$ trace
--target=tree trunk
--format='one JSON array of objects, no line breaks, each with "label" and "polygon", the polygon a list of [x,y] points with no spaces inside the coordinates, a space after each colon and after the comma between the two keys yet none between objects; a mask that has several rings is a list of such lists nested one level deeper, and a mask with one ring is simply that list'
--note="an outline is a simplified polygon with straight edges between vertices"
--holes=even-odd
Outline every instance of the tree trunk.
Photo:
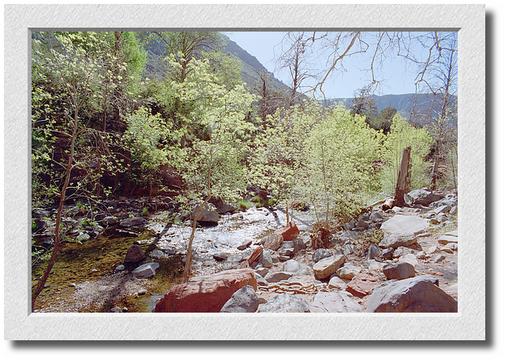
[{"label": "tree trunk", "polygon": [[403,151],[402,157],[399,170],[395,189],[394,204],[396,206],[406,206],[404,196],[409,190],[410,184],[410,171],[411,167],[410,165],[411,151],[411,147],[406,147]]},{"label": "tree trunk", "polygon": [[185,266],[183,276],[183,281],[186,282],[188,281],[191,275],[192,259],[192,246],[195,235],[196,230],[197,222],[196,216],[194,216],[192,222],[192,229],[187,248]]},{"label": "tree trunk", "polygon": [[67,191],[70,181],[74,158],[75,144],[78,131],[78,108],[76,105],[74,116],[74,123],[71,137],[70,152],[67,162],[64,181],[61,189],[59,203],[56,215],[55,224],[55,232],[52,252],[46,268],[42,276],[38,281],[32,293],[32,311],[34,310],[36,301],[37,298],[43,289],[61,250],[61,223]]}]

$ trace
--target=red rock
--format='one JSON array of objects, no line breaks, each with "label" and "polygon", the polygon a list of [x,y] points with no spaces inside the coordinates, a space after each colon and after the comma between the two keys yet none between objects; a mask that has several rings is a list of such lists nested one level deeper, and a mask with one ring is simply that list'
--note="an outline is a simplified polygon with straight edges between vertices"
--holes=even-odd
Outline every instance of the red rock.
[{"label": "red rock", "polygon": [[290,221],[289,226],[288,226],[281,230],[280,234],[282,237],[284,241],[290,241],[294,239],[299,233],[300,232],[296,224],[291,222]]},{"label": "red rock", "polygon": [[249,257],[247,261],[250,267],[251,266],[252,266],[260,260],[263,253],[263,248],[260,246],[258,246],[258,247],[254,249],[252,253]]},{"label": "red rock", "polygon": [[355,296],[362,298],[370,294],[374,288],[378,285],[378,279],[370,275],[366,274],[359,274],[353,278],[347,285],[346,290]]},{"label": "red rock", "polygon": [[236,291],[245,286],[249,285],[256,289],[257,284],[253,269],[234,269],[207,276],[196,277],[184,284],[173,286],[170,290],[156,305],[154,312],[219,312],[223,306],[231,297]]}]

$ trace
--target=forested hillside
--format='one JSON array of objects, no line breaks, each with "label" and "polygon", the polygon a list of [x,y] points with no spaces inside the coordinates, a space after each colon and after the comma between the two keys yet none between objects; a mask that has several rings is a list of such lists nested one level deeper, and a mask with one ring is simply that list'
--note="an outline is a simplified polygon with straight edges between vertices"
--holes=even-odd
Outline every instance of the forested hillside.
[{"label": "forested hillside", "polygon": [[[211,274],[223,260],[227,265],[218,269],[237,269],[246,262],[254,268],[266,256],[262,247],[279,250],[281,240],[293,241],[293,234],[271,238],[273,223],[299,234],[295,222],[312,224],[305,230],[313,250],[335,246],[329,239],[348,225],[350,229],[366,229],[365,244],[378,243],[385,235],[360,217],[391,196],[397,206],[416,203],[406,195],[411,189],[427,188],[439,200],[457,187],[456,137],[445,113],[429,126],[415,127],[393,108],[372,114],[359,98],[349,109],[341,106],[324,106],[275,80],[258,61],[217,32],[176,32],[144,33],[118,32],[46,32],[33,34],[32,91],[33,308],[51,311],[109,311],[124,305],[140,311],[131,302],[131,294],[164,293],[173,283],[190,281],[194,274]],[[249,253],[236,263],[219,249],[239,245]],[[225,234],[242,229],[238,237],[261,236],[263,245],[252,250],[251,242]],[[155,283],[132,281],[155,276]],[[69,305],[67,296],[84,296]],[[310,220],[300,220],[300,213],[311,214]],[[264,220],[270,212],[277,222]],[[91,292],[98,298],[89,303]],[[205,234],[206,227],[217,227]],[[282,262],[291,258],[284,253]]]}]

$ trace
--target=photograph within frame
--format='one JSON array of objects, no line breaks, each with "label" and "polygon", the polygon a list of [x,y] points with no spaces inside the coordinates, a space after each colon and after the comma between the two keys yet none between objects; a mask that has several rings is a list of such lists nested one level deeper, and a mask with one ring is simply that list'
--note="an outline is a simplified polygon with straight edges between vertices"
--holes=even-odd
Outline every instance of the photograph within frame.
[{"label": "photograph within frame", "polygon": [[[481,126],[483,123],[483,107],[479,105],[477,105],[476,109],[473,110],[468,112],[466,106],[461,97],[459,99],[460,109],[459,107],[460,113],[460,119],[462,118],[464,119],[466,114],[467,115],[473,111],[475,113],[479,113],[479,111],[481,111],[481,115],[482,121]],[[462,189],[466,188],[465,187],[465,177],[464,177],[467,167],[463,166],[459,168],[461,169],[460,173],[460,177],[462,180],[461,185],[462,183]],[[484,154],[478,151],[474,148],[473,147],[474,153],[473,152],[474,157],[470,156],[468,159],[470,160],[476,156],[481,158]],[[483,136],[479,136],[477,135],[482,134],[483,127],[482,125],[482,129],[475,129],[474,135],[479,139],[483,140]],[[468,315],[471,313],[467,312],[465,313],[464,311],[460,313],[461,316],[452,321],[453,325],[459,321],[458,319],[465,318],[464,314]],[[461,44],[465,44],[464,40],[469,38],[465,38],[464,33],[465,35],[464,28],[463,26],[461,31],[460,29],[461,39]],[[463,66],[468,64],[468,61],[470,61],[468,57],[466,59],[463,55],[461,58],[461,65],[463,65]],[[464,90],[469,88],[465,86],[465,79],[460,80],[460,89]],[[34,315],[30,315],[29,318],[31,318],[28,322],[38,321],[38,314],[34,317],[35,313]],[[460,215],[462,219],[465,217],[466,210],[466,207],[462,209],[460,209]],[[468,204],[468,199],[464,200],[465,199],[459,199],[459,204],[461,208],[463,206],[462,202]],[[462,126],[463,133],[465,133],[465,128],[467,128],[468,124],[464,121],[461,126]],[[79,321],[75,322],[75,317],[73,321],[68,322],[69,327],[70,326],[75,326],[71,324],[77,324],[78,322]],[[303,330],[302,333],[293,336],[301,336],[305,338],[306,338],[307,334],[303,335]],[[461,96],[464,96],[463,97],[469,93],[467,92],[461,91]],[[394,19],[389,22],[395,22],[399,23],[397,18],[392,18]],[[208,317],[204,315],[199,315],[201,319],[204,319]],[[21,148],[16,149],[16,151],[23,151],[23,146],[19,147]],[[460,148],[460,157],[462,152],[466,153],[466,151],[465,150]],[[258,321],[261,323],[265,324],[262,318],[261,317]],[[338,7],[338,9],[346,9],[347,12],[351,8],[345,8]],[[479,310],[478,314],[482,317],[483,312]],[[465,289],[465,283],[462,284],[463,288],[463,293]],[[474,315],[473,318],[476,319],[479,317],[477,316],[479,315]],[[465,276],[465,272],[464,269],[460,269],[463,271],[463,276]],[[384,7],[378,7],[375,9],[384,9]],[[400,7],[396,9],[407,9],[404,7]],[[462,46],[462,52],[464,55],[464,46]],[[424,19],[425,23],[429,23],[426,19],[425,17]],[[478,80],[480,81],[475,82],[475,84],[478,84],[482,81]],[[423,322],[422,318],[420,318],[419,323]],[[462,224],[461,224],[464,228],[468,225]],[[457,22],[457,21],[453,21],[452,24],[458,23]],[[477,30],[475,28],[475,24],[471,26],[474,26],[473,30]],[[472,300],[472,296],[466,298]],[[480,124],[479,123],[475,124],[472,125],[476,126]],[[348,336],[352,336],[353,332],[348,334],[350,335]],[[249,320],[245,321],[244,320],[244,324],[248,322]],[[474,144],[478,140],[473,140]],[[465,229],[463,229],[463,234],[465,234]],[[450,20],[446,23],[451,24]],[[474,60],[476,61],[480,60],[478,58]],[[121,317],[117,317],[116,319],[121,319]],[[354,326],[356,325],[350,324],[350,326]],[[59,335],[61,336],[64,334],[60,333]],[[467,140],[469,140],[464,137],[462,138]],[[318,316],[319,321],[321,320],[320,316],[319,318]],[[295,319],[296,318],[292,318],[294,321],[298,321],[293,319]],[[397,10],[401,13],[403,11]],[[225,323],[228,321],[226,320],[223,322]],[[45,26],[41,26],[42,29]],[[460,140],[461,138],[461,132],[460,134]],[[461,190],[461,193],[463,193],[463,190]],[[484,261],[483,257],[481,261]],[[376,337],[380,339],[380,336]],[[477,327],[477,328],[482,329],[482,328]],[[398,335],[401,337],[400,333]],[[460,105],[463,103],[463,106]],[[9,137],[6,139],[9,140]],[[19,311],[16,313],[19,314]],[[8,108],[6,108],[7,110],[8,112]],[[8,145],[8,141],[6,142]],[[336,8],[333,9],[337,9],[337,6]],[[466,43],[469,44],[470,42]],[[480,166],[483,166],[483,162],[482,165]],[[463,252],[460,253],[464,254]],[[8,80],[7,77],[6,80]],[[479,118],[478,115],[477,118]],[[468,302],[465,303],[468,304]],[[323,323],[325,323],[324,320]],[[353,321],[350,322],[353,323]],[[240,333],[243,334],[243,332]],[[235,8],[238,9],[240,8]],[[418,21],[417,24],[419,23]],[[461,24],[463,23],[462,21]],[[12,150],[11,153],[12,155]],[[470,243],[469,246],[471,245]],[[12,314],[15,315],[17,314]]]}]

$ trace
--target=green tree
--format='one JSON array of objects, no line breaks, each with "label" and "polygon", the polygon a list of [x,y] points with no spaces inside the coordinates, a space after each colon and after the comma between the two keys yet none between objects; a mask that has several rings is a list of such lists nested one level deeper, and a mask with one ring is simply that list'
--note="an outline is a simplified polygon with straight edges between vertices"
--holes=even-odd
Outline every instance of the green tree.
[{"label": "green tree", "polygon": [[383,189],[385,193],[390,194],[394,193],[395,184],[398,173],[401,156],[403,149],[409,146],[412,148],[411,153],[411,185],[415,188],[420,188],[429,185],[429,176],[428,172],[429,164],[426,159],[433,141],[428,131],[423,128],[416,128],[408,123],[409,122],[397,114],[393,118],[390,132],[386,137],[383,146],[383,159],[384,163],[381,176]]}]

